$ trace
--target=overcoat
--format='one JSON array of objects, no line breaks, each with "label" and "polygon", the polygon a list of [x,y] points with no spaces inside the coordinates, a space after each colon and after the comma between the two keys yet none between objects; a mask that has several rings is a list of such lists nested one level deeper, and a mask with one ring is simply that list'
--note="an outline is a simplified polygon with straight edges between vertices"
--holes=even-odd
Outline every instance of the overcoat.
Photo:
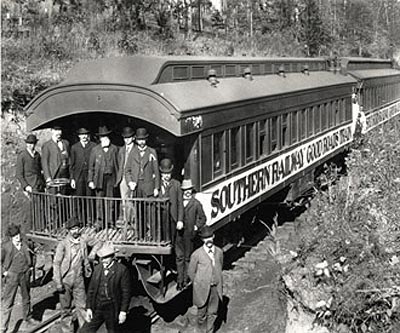
[{"label": "overcoat", "polygon": [[[193,284],[193,304],[198,307],[203,307],[206,302],[210,292],[213,266],[211,259],[206,252],[203,246],[194,251],[191,257],[188,270],[188,274]],[[222,268],[223,266],[223,252],[219,247],[214,246],[215,251],[214,256],[217,281],[217,285],[216,285],[219,297],[222,301],[223,293]]]},{"label": "overcoat", "polygon": [[[1,276],[2,276],[4,272],[8,271],[11,266],[13,260],[17,251],[16,247],[15,247],[10,239],[2,244],[1,255]],[[28,265],[27,269],[31,267],[32,265],[32,258],[31,256],[29,247],[26,241],[22,240],[21,250],[26,258]]]},{"label": "overcoat", "polygon": [[[102,189],[103,185],[105,166],[105,154],[101,144],[97,144],[92,150],[90,155],[89,166],[88,179],[88,183],[92,181],[94,182],[96,189]],[[114,144],[110,144],[109,148],[109,152],[111,155],[113,168],[113,172],[112,174],[114,186],[116,186],[116,176],[118,169],[118,160],[117,162],[118,149]]]},{"label": "overcoat", "polygon": [[[45,180],[49,179],[54,179],[62,164],[62,159],[61,152],[57,144],[51,139],[44,143],[42,149],[42,168],[44,175]],[[64,148],[68,154],[70,153],[69,142],[63,139],[62,141]]]},{"label": "overcoat", "polygon": [[[153,195],[154,189],[160,189],[160,176],[157,155],[156,151],[153,148],[147,147],[144,154],[142,158],[142,167],[143,183],[144,191],[147,196]],[[129,155],[125,171],[125,176],[127,183],[131,182],[138,183],[140,172],[140,166],[141,168],[140,159],[140,154],[139,150],[136,145],[131,151]]]},{"label": "overcoat", "polygon": [[206,223],[206,216],[204,212],[203,208],[200,202],[196,199],[193,196],[184,208],[184,214],[183,218],[184,226],[184,232],[185,236],[189,236],[194,238],[195,234],[194,227],[196,225],[199,231]]},{"label": "overcoat", "polygon": [[80,179],[81,175],[84,170],[88,170],[89,164],[90,154],[92,149],[97,145],[89,140],[84,149],[80,141],[71,146],[70,167],[70,177],[76,181]]},{"label": "overcoat", "polygon": [[170,204],[170,216],[175,223],[175,225],[177,221],[183,221],[184,210],[183,203],[183,199],[182,194],[181,185],[179,181],[175,179],[171,179],[165,193],[163,195],[160,189],[160,198],[169,198]]},{"label": "overcoat", "polygon": [[19,181],[24,190],[28,185],[34,189],[32,190],[41,191],[44,187],[44,181],[43,176],[41,172],[42,168],[41,163],[41,158],[39,153],[35,151],[34,156],[32,156],[25,148],[18,156],[17,160],[16,171],[16,177]]},{"label": "overcoat", "polygon": [[[120,311],[128,312],[131,295],[131,289],[130,278],[128,270],[123,264],[114,261],[107,276],[109,289],[108,288],[110,298],[114,299],[114,308],[115,318],[117,318]],[[96,312],[96,300],[101,276],[104,272],[102,263],[95,266],[89,286],[87,294],[87,301],[86,308]]]},{"label": "overcoat", "polygon": [[[120,147],[118,153],[118,167],[119,165],[118,172],[116,182],[116,184],[120,184],[122,180],[125,175],[125,168],[124,170],[125,165],[126,153],[126,145]],[[129,155],[131,155],[134,148],[134,146],[130,149]]]}]

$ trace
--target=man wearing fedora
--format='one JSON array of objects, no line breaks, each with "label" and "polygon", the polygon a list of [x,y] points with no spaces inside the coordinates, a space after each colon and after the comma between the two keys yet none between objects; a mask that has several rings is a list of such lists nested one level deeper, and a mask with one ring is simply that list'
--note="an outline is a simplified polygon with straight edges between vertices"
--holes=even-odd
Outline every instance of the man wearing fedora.
[{"label": "man wearing fedora", "polygon": [[148,134],[146,128],[138,128],[136,131],[136,145],[128,158],[125,173],[129,188],[133,191],[136,197],[143,198],[147,197],[158,196],[160,185],[160,178],[157,154],[155,150],[147,146]]},{"label": "man wearing fedora", "polygon": [[95,268],[88,289],[86,307],[86,322],[79,333],[89,333],[96,332],[104,322],[108,332],[122,332],[121,326],[126,320],[131,297],[131,283],[128,269],[122,264],[115,260],[115,250],[111,244],[106,243],[97,253],[101,261]]},{"label": "man wearing fedora", "polygon": [[117,184],[119,184],[120,193],[122,200],[122,205],[120,215],[118,219],[119,221],[128,222],[133,222],[133,209],[127,200],[131,195],[131,191],[126,181],[125,172],[128,159],[133,149],[134,145],[134,130],[130,127],[124,127],[122,131],[122,136],[124,140],[124,146],[119,149],[118,156],[118,165]]},{"label": "man wearing fedora", "polygon": [[[62,321],[61,332],[74,332],[74,326],[72,320],[72,304],[74,304],[77,314],[79,326],[82,327],[85,321],[85,310],[86,298],[84,282],[84,276],[88,279],[91,275],[91,268],[89,260],[94,260],[97,251],[102,244],[94,237],[89,238],[80,234],[81,223],[77,218],[72,217],[67,220],[66,225],[68,231],[68,235],[58,243],[55,254],[53,264],[53,277],[59,296],[62,314],[61,317]],[[91,254],[88,254],[88,247],[92,248]]]},{"label": "man wearing fedora", "polygon": [[[51,139],[43,144],[42,151],[42,168],[47,187],[48,193],[57,194],[57,188],[52,186],[55,179],[69,179],[69,160],[70,150],[69,141],[62,139],[62,128],[59,126],[53,126],[51,130]],[[66,185],[58,189],[59,193],[66,194],[67,190]]]},{"label": "man wearing fedora", "polygon": [[80,141],[71,146],[70,166],[71,184],[71,188],[75,190],[75,195],[80,196],[88,196],[92,195],[92,190],[88,186],[88,176],[89,160],[92,149],[97,145],[90,141],[90,131],[85,128],[79,128],[76,133]]},{"label": "man wearing fedora", "polygon": [[[164,225],[165,230],[170,230],[171,240],[173,245],[175,241],[176,230],[183,230],[183,198],[180,181],[172,178],[172,173],[174,166],[169,158],[165,158],[160,161],[159,169],[161,176],[161,185],[159,197],[162,198],[168,198],[170,203],[169,208],[169,212],[164,212],[163,217],[163,221],[167,221],[169,217],[169,225]],[[164,215],[168,214],[168,216]]]},{"label": "man wearing fedora", "polygon": [[[95,191],[96,197],[105,197],[110,198],[114,197],[114,189],[116,185],[116,180],[118,169],[118,148],[111,143],[109,136],[112,132],[105,126],[100,126],[97,134],[100,139],[100,144],[93,148],[91,152],[89,161],[88,182],[89,188]],[[103,199],[96,200],[96,219],[98,223],[103,223],[103,214],[104,210]],[[107,217],[108,222],[111,222],[113,211],[113,207],[112,202],[107,202],[108,206],[108,211],[109,213]]]},{"label": "man wearing fedora", "polygon": [[200,231],[199,235],[203,242],[203,246],[194,251],[191,257],[188,272],[190,278],[193,283],[193,304],[198,308],[198,324],[202,331],[209,333],[215,332],[215,321],[217,317],[218,309],[219,305],[223,298],[223,281],[222,277],[223,259],[223,250],[214,245],[214,235],[212,229],[208,226],[204,226]]},{"label": "man wearing fedora", "polygon": [[177,270],[177,289],[180,290],[184,288],[188,282],[188,267],[191,255],[194,249],[194,243],[197,232],[199,230],[206,224],[206,217],[202,205],[193,195],[193,185],[191,179],[183,180],[181,188],[183,192],[183,204],[184,208],[183,223],[183,229],[177,231],[175,247]]},{"label": "man wearing fedora", "polygon": [[20,227],[14,224],[10,224],[7,229],[8,241],[2,243],[1,247],[1,275],[4,280],[2,284],[2,303],[1,332],[3,333],[7,331],[18,287],[20,287],[22,299],[22,314],[24,322],[22,328],[28,329],[38,323],[31,318],[30,280],[31,272],[33,268],[33,263],[31,254],[32,252],[25,240],[21,236]]}]

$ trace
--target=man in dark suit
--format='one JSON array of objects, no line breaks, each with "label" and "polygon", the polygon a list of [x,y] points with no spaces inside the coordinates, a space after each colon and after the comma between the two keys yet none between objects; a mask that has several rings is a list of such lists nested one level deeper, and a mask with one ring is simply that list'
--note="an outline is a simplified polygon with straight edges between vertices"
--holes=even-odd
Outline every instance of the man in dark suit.
[{"label": "man in dark suit", "polygon": [[109,244],[105,244],[97,253],[101,260],[101,263],[95,266],[91,281],[90,282],[87,295],[86,312],[86,322],[79,333],[89,333],[96,332],[105,321],[106,327],[108,332],[122,332],[121,325],[126,321],[128,309],[130,303],[131,293],[131,288],[129,272],[125,266],[114,260],[115,252],[113,246]]},{"label": "man in dark suit", "polygon": [[201,230],[199,235],[202,239],[204,245],[193,252],[191,256],[188,273],[193,284],[193,303],[198,309],[198,324],[202,329],[205,325],[206,332],[210,333],[214,332],[214,326],[218,311],[219,305],[223,297],[223,281],[222,277],[223,257],[223,251],[218,247],[214,245],[214,234],[209,226],[204,226]]},{"label": "man in dark suit", "polygon": [[136,140],[137,146],[134,147],[128,159],[125,172],[129,188],[135,192],[135,196],[140,198],[145,197],[157,197],[159,192],[160,182],[159,168],[158,163],[157,154],[155,150],[147,146],[148,133],[145,128],[138,128],[136,132]]},{"label": "man in dark suit", "polygon": [[69,160],[70,148],[67,140],[62,139],[62,129],[58,126],[54,126],[51,130],[52,138],[43,144],[42,151],[42,167],[47,187],[49,193],[55,194],[58,192],[62,194],[66,194],[67,188],[63,186],[59,188],[54,187],[54,180],[59,179],[69,179]]},{"label": "man in dark suit", "polygon": [[44,182],[42,174],[41,159],[40,155],[35,149],[36,144],[38,140],[36,136],[30,133],[25,140],[26,144],[26,149],[24,150],[18,155],[16,169],[16,177],[19,181],[25,194],[28,195],[34,191],[42,192],[44,188]]},{"label": "man in dark suit", "polygon": [[75,195],[80,196],[88,196],[92,195],[92,190],[88,186],[88,182],[87,180],[88,176],[89,160],[92,149],[97,145],[90,141],[90,131],[85,128],[80,128],[76,131],[79,138],[79,142],[75,143],[71,148],[70,166],[71,184],[71,188],[75,190]]},{"label": "man in dark suit", "polygon": [[[176,232],[176,230],[183,230],[183,198],[180,181],[172,178],[172,172],[174,167],[171,160],[168,158],[166,158],[162,160],[161,159],[159,168],[161,176],[161,185],[159,197],[162,198],[168,198],[170,203],[169,212],[163,212],[163,221],[169,221],[169,225],[164,225],[164,230],[169,230],[169,232],[165,232],[164,235],[170,235],[172,244],[174,244]],[[169,216],[165,215],[168,214]]]},{"label": "man in dark suit", "polygon": [[[118,152],[118,148],[111,143],[109,136],[112,131],[105,126],[100,126],[97,134],[100,139],[100,144],[93,148],[90,155],[88,177],[89,188],[95,191],[96,197],[103,198],[103,197],[112,198],[114,197],[114,188],[116,185],[116,180],[118,168],[118,163],[117,158]],[[103,203],[104,199],[97,199],[96,204],[97,222],[101,224],[103,220],[104,207]],[[106,218],[108,223],[111,222],[113,214],[113,202],[107,202],[109,215]],[[104,227],[104,224],[99,226]]]},{"label": "man in dark suit", "polygon": [[175,246],[177,269],[177,289],[179,290],[184,288],[188,282],[188,275],[187,271],[191,255],[194,248],[194,240],[198,230],[199,230],[206,224],[206,217],[201,204],[193,195],[193,187],[191,179],[183,180],[181,188],[183,192],[183,204],[184,206],[183,229],[177,231]]},{"label": "man in dark suit", "polygon": [[122,204],[120,214],[118,220],[122,222],[132,222],[133,218],[133,208],[127,200],[131,195],[131,191],[128,185],[126,180],[125,173],[128,158],[132,151],[134,146],[134,130],[130,127],[124,127],[122,132],[122,136],[124,140],[124,146],[119,149],[118,156],[118,166],[119,166],[116,183],[119,184],[121,199],[122,197]]},{"label": "man in dark suit", "polygon": [[8,226],[7,235],[11,240],[2,243],[1,256],[1,275],[5,280],[2,286],[3,291],[1,304],[2,306],[1,331],[2,333],[7,331],[11,313],[18,287],[20,287],[22,299],[22,312],[25,330],[38,323],[31,318],[30,280],[30,276],[33,266],[30,250],[27,243],[22,239],[19,226],[12,224]]}]

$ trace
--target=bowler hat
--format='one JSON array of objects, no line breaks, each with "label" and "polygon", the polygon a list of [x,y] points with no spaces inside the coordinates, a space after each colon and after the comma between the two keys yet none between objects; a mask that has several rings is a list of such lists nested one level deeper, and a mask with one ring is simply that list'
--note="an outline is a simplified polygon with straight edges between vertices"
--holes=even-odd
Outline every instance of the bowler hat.
[{"label": "bowler hat", "polygon": [[89,134],[91,132],[86,128],[85,128],[81,127],[83,128],[79,128],[76,133],[77,133],[77,135],[85,134]]},{"label": "bowler hat", "polygon": [[109,243],[105,243],[97,252],[97,254],[100,258],[104,258],[112,255],[116,252],[113,245]]},{"label": "bowler hat", "polygon": [[134,132],[132,128],[130,127],[124,127],[122,131],[122,137],[127,138],[133,137],[134,136]]},{"label": "bowler hat", "polygon": [[37,143],[38,139],[37,138],[34,134],[29,134],[25,140],[26,143],[34,144]]},{"label": "bowler hat", "polygon": [[213,236],[214,235],[213,231],[209,226],[205,225],[204,228],[203,226],[199,233],[199,237],[202,238],[209,238]]},{"label": "bowler hat", "polygon": [[165,158],[160,161],[160,163],[159,168],[160,172],[164,173],[168,173],[172,172],[172,171],[174,167],[171,160],[169,158]]},{"label": "bowler hat", "polygon": [[80,227],[81,225],[81,224],[78,218],[74,217],[69,218],[66,222],[66,227],[67,229],[71,229],[75,227]]},{"label": "bowler hat", "polygon": [[106,136],[108,135],[113,132],[106,127],[108,126],[100,126],[97,134],[99,136]]},{"label": "bowler hat", "polygon": [[192,189],[193,187],[192,180],[190,179],[184,179],[182,182],[181,189],[184,190]]},{"label": "bowler hat", "polygon": [[136,139],[145,139],[149,136],[147,132],[146,128],[138,128],[136,131]]},{"label": "bowler hat", "polygon": [[19,226],[14,224],[10,224],[7,229],[7,232],[8,236],[13,237],[19,234],[20,234],[20,228]]}]

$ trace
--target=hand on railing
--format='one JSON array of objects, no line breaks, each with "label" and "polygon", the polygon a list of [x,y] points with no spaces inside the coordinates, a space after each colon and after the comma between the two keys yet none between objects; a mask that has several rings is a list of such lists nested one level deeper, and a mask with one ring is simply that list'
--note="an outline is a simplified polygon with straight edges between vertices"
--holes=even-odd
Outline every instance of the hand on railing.
[{"label": "hand on railing", "polygon": [[131,191],[134,191],[136,188],[137,184],[134,182],[129,182],[128,185]]},{"label": "hand on railing", "polygon": [[182,230],[184,226],[184,225],[182,221],[178,221],[176,225],[176,229],[178,230]]},{"label": "hand on railing", "polygon": [[75,189],[76,187],[76,183],[74,179],[71,179],[70,181],[70,185],[72,189]]},{"label": "hand on railing", "polygon": [[158,197],[159,191],[156,187],[153,192],[154,197]]},{"label": "hand on railing", "polygon": [[91,309],[87,309],[86,312],[86,320],[87,322],[91,322],[92,318],[93,318],[93,314]]},{"label": "hand on railing", "polygon": [[91,181],[90,183],[89,181],[88,187],[93,190],[95,189],[95,185],[93,181]]}]

